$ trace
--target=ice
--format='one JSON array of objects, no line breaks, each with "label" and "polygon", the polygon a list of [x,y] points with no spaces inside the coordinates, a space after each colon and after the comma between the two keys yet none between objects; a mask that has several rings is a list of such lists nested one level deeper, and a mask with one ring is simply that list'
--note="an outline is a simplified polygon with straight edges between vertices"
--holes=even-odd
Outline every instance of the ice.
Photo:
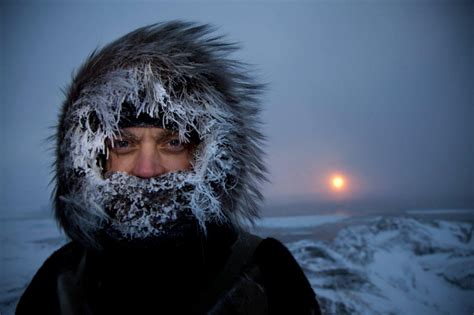
[{"label": "ice", "polygon": [[305,216],[292,216],[270,217],[263,218],[257,221],[256,224],[258,227],[267,228],[274,228],[279,229],[287,228],[291,229],[300,228],[309,228],[314,227],[325,224],[338,222],[348,217],[347,216],[341,215],[309,215]]}]

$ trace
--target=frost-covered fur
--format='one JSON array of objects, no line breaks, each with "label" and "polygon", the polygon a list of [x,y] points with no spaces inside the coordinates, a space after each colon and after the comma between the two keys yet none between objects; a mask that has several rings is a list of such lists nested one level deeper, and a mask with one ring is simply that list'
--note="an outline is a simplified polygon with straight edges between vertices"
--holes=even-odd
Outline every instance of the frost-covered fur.
[{"label": "frost-covered fur", "polygon": [[[167,232],[170,226],[175,226],[184,213],[193,217],[204,230],[208,222],[229,222],[235,226],[246,220],[252,221],[258,214],[259,203],[263,200],[258,186],[264,178],[265,169],[262,163],[262,135],[259,131],[258,98],[262,86],[253,81],[242,64],[228,58],[237,46],[223,42],[221,37],[212,35],[212,29],[208,26],[176,21],[140,28],[122,37],[101,49],[92,53],[74,77],[63,104],[56,136],[57,144],[55,206],[56,218],[69,237],[89,247],[101,247],[98,236],[102,231],[112,228],[124,238],[142,238]],[[105,177],[101,161],[108,154],[105,144],[106,140],[120,135],[119,122],[123,103],[131,104],[138,115],[144,113],[161,120],[163,126],[174,126],[182,141],[189,141],[191,133],[197,133],[200,139],[190,171],[173,172],[157,178],[145,180],[121,173]]]}]

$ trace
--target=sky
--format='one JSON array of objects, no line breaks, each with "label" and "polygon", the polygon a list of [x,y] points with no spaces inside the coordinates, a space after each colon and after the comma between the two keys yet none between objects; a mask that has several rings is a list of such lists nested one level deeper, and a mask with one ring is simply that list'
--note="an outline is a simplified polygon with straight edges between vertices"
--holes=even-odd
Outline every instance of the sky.
[{"label": "sky", "polygon": [[[1,152],[0,201],[1,216],[16,216],[48,209],[52,178],[53,144],[46,139],[53,134],[63,96],[62,91],[69,83],[73,72],[94,48],[102,46],[136,28],[157,22],[178,19],[212,24],[231,41],[239,42],[242,48],[234,57],[251,64],[258,79],[269,86],[262,98],[264,130],[268,140],[265,149],[270,181],[263,188],[268,204],[306,199],[319,201],[364,200],[405,200],[406,206],[433,207],[474,207],[474,1],[266,1],[256,2],[234,1],[135,1],[54,1],[33,1],[3,1],[0,5],[0,121],[2,148]],[[330,176],[337,173],[344,176],[347,185],[341,191],[330,189]]]}]

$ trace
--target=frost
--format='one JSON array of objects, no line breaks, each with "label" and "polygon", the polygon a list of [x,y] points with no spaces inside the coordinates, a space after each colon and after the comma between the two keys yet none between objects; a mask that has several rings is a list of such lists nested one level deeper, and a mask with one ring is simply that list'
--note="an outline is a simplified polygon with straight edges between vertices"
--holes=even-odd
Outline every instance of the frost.
[{"label": "frost", "polygon": [[201,204],[204,200],[192,198],[199,192],[195,188],[196,182],[192,171],[181,171],[166,174],[157,178],[147,179],[142,179],[119,172],[111,174],[107,179],[97,186],[96,202],[102,205],[113,220],[108,228],[110,232],[124,239],[145,239],[151,237],[158,237],[169,232],[176,224],[191,221],[197,218],[200,225],[205,226],[205,219],[221,215],[218,207],[207,207],[211,200]]},{"label": "frost", "polygon": [[[213,220],[222,221],[228,220],[222,208],[222,201],[233,187],[228,185],[228,177],[237,178],[238,162],[233,158],[229,149],[232,145],[227,137],[235,128],[231,117],[224,104],[219,104],[221,97],[210,90],[195,91],[178,95],[168,93],[164,83],[153,71],[150,65],[145,65],[128,69],[119,69],[106,74],[82,89],[80,96],[68,109],[66,114],[71,126],[65,135],[65,145],[61,148],[65,158],[63,167],[75,186],[69,193],[60,198],[65,204],[68,215],[74,218],[75,228],[83,233],[82,237],[90,240],[94,240],[94,233],[106,226],[120,232],[121,237],[133,239],[159,235],[167,231],[166,226],[183,219],[187,215],[193,215],[205,230],[205,222]],[[171,173],[158,178],[143,180],[124,174],[115,174],[108,178],[104,178],[104,171],[99,160],[108,154],[105,144],[106,140],[120,135],[119,122],[124,101],[133,106],[137,116],[144,112],[153,118],[162,119],[163,126],[174,125],[181,141],[189,141],[190,133],[195,131],[201,140],[196,152],[192,171]],[[167,82],[168,86],[174,82]]]}]

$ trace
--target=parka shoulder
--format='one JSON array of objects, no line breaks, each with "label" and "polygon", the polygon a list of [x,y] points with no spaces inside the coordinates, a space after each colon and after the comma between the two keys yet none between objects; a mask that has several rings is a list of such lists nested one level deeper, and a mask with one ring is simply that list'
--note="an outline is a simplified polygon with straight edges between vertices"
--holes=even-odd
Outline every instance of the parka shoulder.
[{"label": "parka shoulder", "polygon": [[254,255],[254,262],[259,267],[263,284],[266,292],[269,308],[269,314],[320,314],[320,309],[313,290],[308,280],[300,266],[286,246],[276,239],[270,237],[264,239],[257,248]]},{"label": "parka shoulder", "polygon": [[79,263],[81,258],[84,254],[84,248],[78,243],[73,241],[63,246],[54,252],[43,264],[34,276],[19,301],[16,310],[16,315],[27,314],[59,314],[59,307],[57,282],[59,275],[65,271],[74,270]]}]

